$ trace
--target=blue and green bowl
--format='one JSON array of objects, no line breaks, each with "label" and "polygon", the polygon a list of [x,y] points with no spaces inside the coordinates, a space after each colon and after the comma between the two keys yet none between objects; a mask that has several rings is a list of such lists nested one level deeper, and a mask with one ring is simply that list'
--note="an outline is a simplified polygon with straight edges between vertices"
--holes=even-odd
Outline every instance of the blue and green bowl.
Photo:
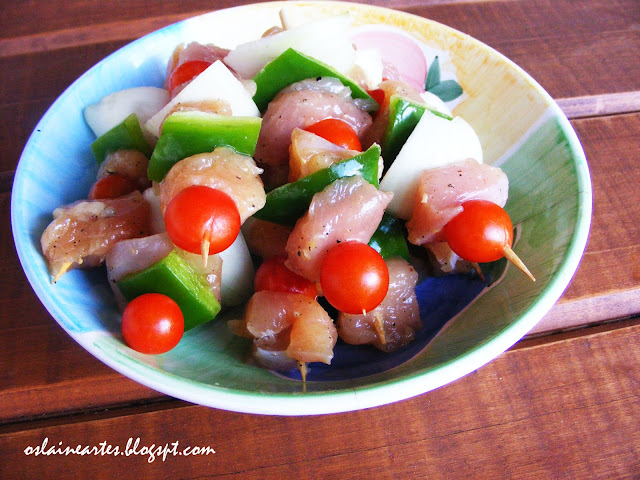
[{"label": "blue and green bowl", "polygon": [[[525,335],[557,301],[573,276],[585,248],[591,217],[591,185],[586,159],[574,130],[553,99],[527,73],[493,49],[464,34],[436,22],[388,9],[351,3],[294,1],[256,4],[217,11],[177,23],[146,36],[118,50],[85,73],[60,96],[37,125],[26,146],[16,170],[12,194],[11,215],[15,245],[25,273],[37,295],[56,321],[87,351],[122,374],[168,395],[198,404],[239,412],[284,415],[322,414],[356,410],[386,404],[422,394],[460,378],[494,359]],[[514,249],[537,278],[535,283],[506,263],[497,269],[490,287],[468,277],[430,279],[418,288],[424,327],[415,342],[399,352],[385,355],[370,348],[338,344],[332,367],[313,367],[305,389],[295,376],[277,375],[246,361],[250,344],[229,332],[224,321],[215,321],[188,332],[177,347],[165,355],[149,356],[137,353],[124,345],[119,330],[120,314],[102,268],[92,271],[73,270],[53,286],[40,246],[40,236],[52,218],[52,209],[85,197],[97,171],[90,149],[94,136],[83,120],[83,108],[109,93],[129,87],[162,84],[170,51],[182,41],[197,40],[230,47],[256,38],[278,21],[281,7],[295,8],[298,16],[311,18],[350,11],[357,24],[383,24],[407,33],[429,51],[440,52],[443,70],[449,69],[462,87],[465,94],[455,101],[454,114],[462,116],[474,127],[483,145],[486,163],[500,165],[510,178],[510,195],[506,208],[517,227],[518,239]]]}]

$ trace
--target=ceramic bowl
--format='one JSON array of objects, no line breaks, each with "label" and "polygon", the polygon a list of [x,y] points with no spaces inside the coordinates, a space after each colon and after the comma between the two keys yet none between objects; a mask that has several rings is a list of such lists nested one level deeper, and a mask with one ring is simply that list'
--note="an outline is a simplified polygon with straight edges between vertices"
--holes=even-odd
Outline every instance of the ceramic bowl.
[{"label": "ceramic bowl", "polygon": [[[299,415],[343,412],[381,405],[422,394],[457,379],[494,359],[527,333],[555,303],[571,279],[585,247],[591,216],[591,187],[585,156],[570,124],[551,97],[527,73],[499,53],[471,37],[435,22],[393,10],[351,3],[294,1],[256,4],[217,11],[163,28],[118,50],[85,73],[62,94],[39,122],[24,150],[15,174],[11,208],[13,234],[18,254],[33,289],[56,321],[87,351],[122,374],[165,394],[198,404],[240,412],[286,415]],[[123,343],[119,330],[120,315],[102,269],[91,271],[72,270],[53,286],[40,247],[40,237],[54,208],[85,197],[97,171],[89,146],[94,138],[82,115],[84,107],[117,90],[135,86],[162,86],[168,57],[177,44],[194,39],[229,47],[254,39],[279,21],[278,12],[284,6],[298,8],[298,14],[311,18],[350,11],[356,24],[384,24],[417,40],[428,55],[439,54],[444,75],[456,78],[465,93],[450,105],[475,128],[482,143],[486,162],[500,165],[510,178],[510,195],[506,208],[518,229],[516,250],[538,280],[534,283],[513,267],[497,267],[499,280],[486,287],[464,278],[433,279],[418,290],[425,327],[411,346],[388,356],[368,348],[339,345],[331,368],[313,368],[305,389],[300,381],[262,369],[246,361],[249,344],[229,332],[224,321],[215,321],[187,333],[177,348],[164,355],[150,356],[135,353]]]}]

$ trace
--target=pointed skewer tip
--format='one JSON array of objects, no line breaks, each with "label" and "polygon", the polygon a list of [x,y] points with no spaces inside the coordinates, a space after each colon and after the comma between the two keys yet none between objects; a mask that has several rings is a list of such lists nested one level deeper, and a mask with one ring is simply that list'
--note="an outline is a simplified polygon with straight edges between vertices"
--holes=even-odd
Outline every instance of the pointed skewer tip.
[{"label": "pointed skewer tip", "polygon": [[472,267],[473,267],[477,274],[483,282],[486,282],[486,279],[481,269],[480,265],[476,262],[471,262]]},{"label": "pointed skewer tip", "polygon": [[308,371],[307,365],[306,362],[298,361],[297,360],[297,364],[299,372],[300,372],[303,384],[304,385],[306,386],[306,379]]},{"label": "pointed skewer tip", "polygon": [[64,262],[60,267],[58,271],[53,275],[52,280],[52,284],[55,284],[69,269],[69,268],[72,264],[72,262]]},{"label": "pointed skewer tip", "polygon": [[375,329],[381,344],[386,346],[386,336],[384,328],[384,324],[382,316],[378,313],[379,314],[374,314],[374,327]]},{"label": "pointed skewer tip", "polygon": [[504,250],[504,256],[533,281],[536,282],[535,278],[523,262],[511,248],[507,246]]}]

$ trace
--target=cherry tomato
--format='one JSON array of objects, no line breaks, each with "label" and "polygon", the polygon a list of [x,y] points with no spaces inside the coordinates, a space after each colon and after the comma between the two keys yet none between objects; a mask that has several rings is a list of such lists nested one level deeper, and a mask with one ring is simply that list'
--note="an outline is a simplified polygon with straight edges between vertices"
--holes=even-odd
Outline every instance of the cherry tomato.
[{"label": "cherry tomato", "polygon": [[170,76],[168,86],[169,91],[172,93],[174,89],[186,82],[191,80],[208,68],[211,64],[210,62],[197,60],[191,60],[183,63],[174,69]]},{"label": "cherry tomato", "polygon": [[141,295],[127,304],[122,317],[121,330],[126,344],[133,349],[141,353],[150,354],[158,354],[167,352],[178,344],[183,335],[184,329],[184,317],[177,303],[169,297],[158,293],[149,293]]},{"label": "cherry tomato", "polygon": [[255,292],[263,290],[280,292],[295,293],[306,295],[314,299],[317,297],[316,288],[314,283],[299,275],[291,271],[285,264],[286,256],[275,256],[267,259],[262,263],[256,272],[254,280],[254,288]]},{"label": "cherry tomato", "polygon": [[328,118],[315,123],[305,128],[305,130],[315,134],[335,144],[352,150],[361,151],[362,149],[360,141],[355,131],[349,124],[341,120],[332,118]]},{"label": "cherry tomato", "polygon": [[380,115],[387,111],[388,111],[389,103],[385,90],[381,89],[373,89],[375,90],[368,91],[369,95],[378,103],[379,107],[377,111],[373,114],[373,118],[375,119]]},{"label": "cherry tomato", "polygon": [[452,250],[463,259],[473,262],[491,262],[503,258],[506,248],[512,247],[513,237],[513,225],[506,211],[497,204],[484,200],[470,200],[462,204],[463,211],[451,220],[444,228],[445,237]]},{"label": "cherry tomato", "polygon": [[384,103],[386,98],[386,94],[384,90],[382,89],[376,89],[366,92],[378,103],[380,107],[382,107]]},{"label": "cherry tomato", "polygon": [[329,303],[340,311],[352,314],[361,314],[365,311],[370,311],[379,305],[387,294],[389,283],[389,274],[386,264],[378,252],[366,244],[353,241],[338,244],[329,250],[322,262],[320,274],[320,282],[324,296]]},{"label": "cherry tomato", "polygon": [[[178,193],[169,203],[165,211],[164,217],[167,233],[175,245],[182,249],[197,254],[202,252],[204,248],[210,255],[218,253],[229,247],[235,240],[240,230],[241,221],[237,206],[232,198],[224,192],[205,186],[195,185],[186,188]],[[206,242],[209,242],[209,246],[206,250]]]},{"label": "cherry tomato", "polygon": [[93,200],[98,199],[106,199],[117,198],[128,194],[138,189],[137,183],[132,179],[119,174],[110,174],[95,182],[89,193],[89,199]]}]

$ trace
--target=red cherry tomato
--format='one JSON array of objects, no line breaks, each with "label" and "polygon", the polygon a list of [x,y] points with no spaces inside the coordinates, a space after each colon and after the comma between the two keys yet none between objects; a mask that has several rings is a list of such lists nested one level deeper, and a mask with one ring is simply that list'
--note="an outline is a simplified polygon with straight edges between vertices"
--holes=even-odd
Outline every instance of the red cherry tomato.
[{"label": "red cherry tomato", "polygon": [[384,103],[386,98],[386,94],[384,90],[382,89],[376,89],[366,92],[378,103],[380,107],[382,107]]},{"label": "red cherry tomato", "polygon": [[171,94],[174,89],[186,82],[191,80],[208,68],[211,64],[210,62],[197,60],[193,60],[182,63],[174,69],[170,76],[168,84],[168,88]]},{"label": "red cherry tomato", "polygon": [[339,311],[352,314],[361,314],[365,311],[370,311],[379,305],[387,294],[389,283],[389,274],[386,264],[378,252],[366,244],[360,242],[350,241],[335,245],[326,255],[321,265],[320,280],[323,293],[327,301]]},{"label": "red cherry tomato", "polygon": [[355,131],[349,124],[341,120],[332,118],[328,118],[315,123],[305,128],[305,130],[315,134],[335,144],[352,150],[361,151],[362,149],[360,141]]},{"label": "red cherry tomato", "polygon": [[178,344],[183,335],[184,329],[184,317],[177,303],[169,297],[158,293],[148,293],[140,296],[129,302],[125,309],[122,317],[121,330],[126,344],[136,351],[147,354],[158,354],[167,352]]},{"label": "red cherry tomato", "polygon": [[205,186],[195,185],[186,188],[178,193],[169,203],[165,211],[164,217],[167,233],[174,244],[184,250],[197,254],[202,253],[204,242],[209,241],[208,255],[215,254],[227,249],[235,240],[240,230],[241,221],[237,206],[232,198],[224,192]]},{"label": "red cherry tomato", "polygon": [[257,292],[262,290],[303,294],[315,299],[317,295],[315,284],[303,277],[291,271],[285,264],[286,256],[275,256],[267,259],[262,263],[256,272],[254,280],[254,290]]},{"label": "red cherry tomato", "polygon": [[132,179],[119,174],[110,174],[95,182],[89,193],[89,199],[93,200],[98,199],[111,199],[126,195],[138,189],[137,183]]},{"label": "red cherry tomato", "polygon": [[513,246],[513,225],[506,211],[497,204],[484,200],[470,200],[462,204],[463,211],[451,220],[444,228],[445,237],[452,250],[463,259],[473,262],[491,262],[502,258],[505,253],[505,248]]}]

